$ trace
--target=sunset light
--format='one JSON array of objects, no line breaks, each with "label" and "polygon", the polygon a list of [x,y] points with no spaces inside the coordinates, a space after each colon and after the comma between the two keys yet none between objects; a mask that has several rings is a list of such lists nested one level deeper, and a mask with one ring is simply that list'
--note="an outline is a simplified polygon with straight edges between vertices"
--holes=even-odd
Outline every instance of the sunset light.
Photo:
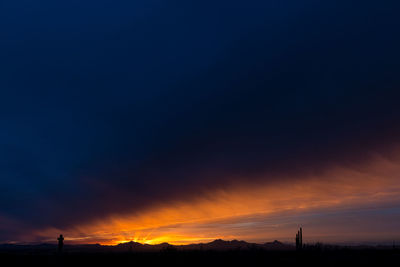
[{"label": "sunset light", "polygon": [[7,266],[161,266],[296,266],[400,266],[400,1],[350,1],[248,0],[186,1],[151,0],[139,1],[90,0],[0,0],[0,262]]},{"label": "sunset light", "polygon": [[[291,242],[293,226],[312,224],[307,234],[307,241],[317,241],[323,238],[332,242],[345,242],[350,231],[355,237],[357,232],[376,228],[377,221],[390,218],[390,214],[386,215],[377,214],[376,221],[364,222],[362,226],[352,223],[353,218],[347,213],[358,212],[359,219],[379,209],[388,210],[393,209],[400,200],[400,183],[396,175],[400,172],[400,161],[398,156],[392,156],[391,159],[375,156],[365,165],[355,165],[348,168],[336,167],[324,172],[311,173],[294,183],[290,177],[280,177],[280,181],[256,185],[237,184],[230,187],[210,192],[204,192],[202,197],[156,204],[152,207],[130,215],[116,215],[77,226],[71,229],[45,229],[37,234],[46,236],[60,232],[66,233],[71,237],[81,238],[80,233],[85,233],[85,242],[113,245],[131,241],[147,244],[159,244],[164,242],[177,245],[207,242],[217,239],[235,239],[262,242],[276,239]],[[368,238],[374,238],[374,232],[352,239],[354,241],[363,241]],[[331,221],[323,220],[333,214],[339,214],[344,219]],[[389,240],[392,235],[381,235],[382,240]],[[327,235],[328,229],[335,232],[335,237]]]}]

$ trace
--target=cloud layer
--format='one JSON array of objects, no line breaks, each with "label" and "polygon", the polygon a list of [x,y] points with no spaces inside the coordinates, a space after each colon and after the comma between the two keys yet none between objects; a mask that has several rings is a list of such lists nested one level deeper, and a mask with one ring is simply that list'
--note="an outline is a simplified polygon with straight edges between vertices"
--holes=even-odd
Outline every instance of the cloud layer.
[{"label": "cloud layer", "polygon": [[[251,192],[239,194],[237,198],[228,201],[234,187],[264,187],[284,195],[289,191],[273,185],[281,181],[300,184],[312,175],[322,185],[331,178],[323,174],[341,168],[355,171],[366,166],[378,156],[395,162],[399,137],[399,51],[400,39],[396,33],[400,25],[394,6],[364,1],[362,7],[351,4],[287,1],[234,1],[214,3],[182,3],[166,1],[148,1],[144,4],[103,1],[56,3],[45,1],[41,5],[28,1],[3,1],[0,5],[1,34],[0,55],[1,117],[0,148],[0,241],[21,241],[32,233],[39,233],[34,238],[47,239],[43,234],[50,229],[69,231],[78,236],[72,229],[110,218],[132,216],[153,210],[165,203],[192,203],[209,196],[219,196],[216,205],[225,205],[225,210],[248,198]],[[360,175],[347,175],[342,186],[352,185],[355,193],[370,188]],[[382,174],[376,182],[378,187],[393,179]],[[227,201],[217,193],[222,191],[228,191]],[[179,212],[179,207],[171,204],[172,212]],[[159,218],[160,226],[169,220]]]}]

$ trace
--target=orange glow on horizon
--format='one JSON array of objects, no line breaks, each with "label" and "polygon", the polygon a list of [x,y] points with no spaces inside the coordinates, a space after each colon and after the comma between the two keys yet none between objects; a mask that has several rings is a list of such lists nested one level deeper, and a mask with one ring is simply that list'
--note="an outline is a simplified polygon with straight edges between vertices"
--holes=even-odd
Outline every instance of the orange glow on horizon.
[{"label": "orange glow on horizon", "polygon": [[[43,237],[53,236],[59,232],[64,232],[66,237],[76,238],[78,243],[99,243],[107,245],[114,245],[119,243],[133,241],[145,244],[157,244],[166,242],[177,245],[193,243],[209,242],[215,239],[237,239],[249,241],[262,239],[265,241],[279,239],[283,241],[291,241],[292,235],[290,225],[298,222],[290,220],[291,216],[301,216],[306,213],[336,212],[356,209],[371,209],[375,207],[389,207],[395,203],[400,203],[400,182],[397,175],[400,171],[400,162],[377,157],[372,163],[356,169],[339,167],[331,168],[330,170],[298,179],[283,179],[279,182],[254,185],[250,184],[243,184],[229,188],[213,190],[199,198],[166,203],[129,215],[116,215],[83,225],[78,225],[68,229],[46,229],[37,233]],[[314,236],[322,236],[321,233],[325,234],[322,229],[314,232]],[[330,229],[334,232],[337,226],[331,224]],[[308,234],[312,237],[311,229]]]}]

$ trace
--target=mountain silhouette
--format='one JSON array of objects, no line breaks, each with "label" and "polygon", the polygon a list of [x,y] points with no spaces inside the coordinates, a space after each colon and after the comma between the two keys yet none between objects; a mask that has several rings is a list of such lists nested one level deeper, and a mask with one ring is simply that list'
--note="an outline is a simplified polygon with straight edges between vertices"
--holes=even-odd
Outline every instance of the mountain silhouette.
[{"label": "mountain silhouette", "polygon": [[178,246],[179,248],[184,249],[191,249],[196,250],[200,249],[205,250],[230,250],[247,249],[251,249],[255,244],[250,243],[243,241],[234,240],[230,241],[226,241],[221,239],[218,239],[208,243],[193,244],[189,245]]},{"label": "mountain silhouette", "polygon": [[[234,240],[228,241],[220,239],[217,239],[208,243],[190,244],[186,245],[172,245],[168,243],[154,244],[155,245],[148,244],[144,244],[132,241],[122,243],[115,245],[85,244],[79,244],[73,245],[69,244],[65,244],[65,250],[71,252],[77,251],[84,252],[136,252],[174,250],[199,250],[218,251],[241,250],[252,250],[256,249],[263,250],[294,250],[294,246],[289,244],[285,244],[278,241],[268,242],[263,244],[249,243],[245,241]],[[0,244],[0,251],[40,251],[44,252],[48,251],[52,251],[57,248],[57,244],[42,243],[44,244]]]}]

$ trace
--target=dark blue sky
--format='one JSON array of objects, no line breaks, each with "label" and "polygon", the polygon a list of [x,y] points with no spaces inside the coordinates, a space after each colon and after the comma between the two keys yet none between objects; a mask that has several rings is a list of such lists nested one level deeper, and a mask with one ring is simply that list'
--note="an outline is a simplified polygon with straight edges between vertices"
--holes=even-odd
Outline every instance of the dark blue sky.
[{"label": "dark blue sky", "polygon": [[[246,183],[256,183],[256,173],[299,173],[328,168],[333,165],[348,165],[365,160],[371,152],[384,154],[399,140],[400,92],[400,23],[396,1],[238,1],[74,1],[13,1],[0,1],[0,223],[0,241],[33,229],[50,226],[64,227],[114,213],[122,213],[143,209],[153,203],[178,198],[189,198],[210,189],[223,187],[233,182],[230,177],[239,174],[248,177]],[[20,230],[11,221],[30,225]]]}]

